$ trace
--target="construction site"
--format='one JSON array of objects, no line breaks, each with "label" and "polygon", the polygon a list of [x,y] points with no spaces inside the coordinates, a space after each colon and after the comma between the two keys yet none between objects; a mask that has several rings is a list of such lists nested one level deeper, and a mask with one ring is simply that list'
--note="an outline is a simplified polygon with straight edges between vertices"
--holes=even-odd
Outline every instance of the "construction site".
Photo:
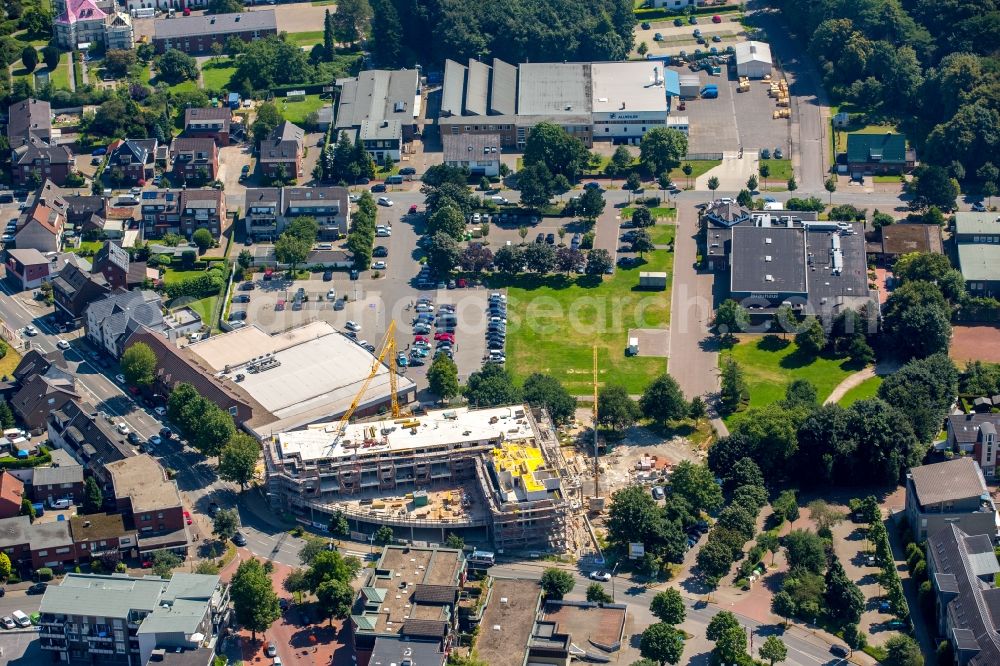
[{"label": "construction site", "polygon": [[370,531],[370,525],[389,525],[411,541],[444,539],[447,532],[478,531],[498,549],[536,548],[564,553],[579,541],[572,533],[570,506],[579,506],[579,488],[570,481],[553,427],[543,416],[541,424],[527,406],[518,405],[478,410],[463,408],[430,411],[424,414],[351,424],[315,424],[303,430],[278,433],[263,445],[271,505],[314,525],[325,526],[334,511],[342,511],[357,532]]}]

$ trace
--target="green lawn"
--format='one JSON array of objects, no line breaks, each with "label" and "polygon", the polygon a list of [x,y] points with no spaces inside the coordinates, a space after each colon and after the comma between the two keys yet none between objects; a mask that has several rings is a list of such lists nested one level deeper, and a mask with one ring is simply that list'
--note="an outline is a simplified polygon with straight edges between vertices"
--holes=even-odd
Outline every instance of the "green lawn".
[{"label": "green lawn", "polygon": [[659,245],[666,245],[673,242],[676,232],[676,227],[672,224],[657,224],[647,229],[654,244]]},{"label": "green lawn", "polygon": [[875,175],[871,177],[875,183],[890,184],[897,183],[901,182],[899,175]]},{"label": "green lawn", "polygon": [[492,287],[508,287],[510,325],[507,349],[508,367],[519,381],[535,371],[550,374],[562,382],[573,395],[586,395],[592,392],[593,345],[597,344],[599,380],[601,384],[623,384],[630,393],[639,394],[652,378],[666,370],[666,359],[653,357],[625,357],[627,329],[667,327],[670,315],[670,291],[638,291],[639,271],[664,271],[672,277],[673,254],[660,250],[646,255],[645,264],[626,270],[617,267],[615,274],[600,280],[590,276],[544,276],[526,275],[509,278],[497,276],[492,280]]},{"label": "green lawn", "polygon": [[274,100],[285,119],[293,123],[301,125],[304,121],[305,117],[311,113],[316,112],[326,103],[318,95],[307,95],[303,101],[287,101],[277,98]]},{"label": "green lawn", "polygon": [[55,70],[49,71],[50,80],[54,87],[69,90],[71,89],[70,76],[70,67],[71,65],[69,57],[64,55],[60,59],[60,61]]},{"label": "green lawn", "polygon": [[[671,220],[676,219],[676,207],[669,207],[661,206],[659,207],[653,207],[649,209],[654,220],[666,219]],[[626,207],[622,209],[621,216],[622,220],[630,219],[636,207]]]},{"label": "green lawn", "polygon": [[[682,163],[682,165],[672,170],[669,175],[672,181],[679,187],[693,186],[696,179],[700,176],[721,163],[721,160],[691,160]],[[683,171],[683,164],[690,164],[693,170],[690,176],[690,184]]]},{"label": "green lawn", "polygon": [[19,43],[19,49],[23,49],[23,46],[29,44],[34,46],[38,49],[41,49],[48,45],[49,41],[48,39],[42,38],[30,39],[28,36],[26,31],[22,31],[14,35],[15,40]]},{"label": "green lawn", "polygon": [[[83,75],[83,63],[77,60],[73,61],[74,76],[78,86],[82,87],[84,83]],[[147,76],[144,82],[148,80],[148,65],[147,68]]]},{"label": "green lawn", "polygon": [[874,376],[864,381],[857,386],[847,391],[844,395],[838,402],[840,406],[847,407],[857,401],[875,397],[882,382],[883,378],[879,376]]},{"label": "green lawn", "polygon": [[202,66],[202,75],[205,89],[218,91],[227,89],[231,79],[236,70],[230,59],[222,59],[224,60],[207,62]]},{"label": "green lawn", "polygon": [[4,378],[13,375],[13,372],[19,364],[21,359],[19,352],[12,348],[9,344],[3,343],[6,349],[6,353],[0,361],[0,377]]},{"label": "green lawn", "polygon": [[72,253],[90,256],[94,255],[103,245],[103,241],[81,241],[79,248],[70,248],[68,251]]},{"label": "green lawn", "polygon": [[[823,401],[842,380],[859,368],[852,365],[849,360],[823,357],[813,359],[799,353],[795,344],[790,338],[786,341],[775,335],[754,337],[738,343],[722,355],[734,358],[744,370],[750,393],[750,407],[762,407],[783,399],[786,386],[795,379],[806,379],[816,387],[819,400]],[[741,415],[737,413],[726,418],[727,424]]]},{"label": "green lawn", "polygon": [[313,31],[293,33],[288,33],[288,40],[293,43],[301,47],[311,47],[316,44],[322,44],[324,41],[324,31],[321,30],[317,31]]},{"label": "green lawn", "polygon": [[203,324],[209,326],[214,329],[217,328],[216,313],[218,307],[220,296],[211,296],[183,304],[196,312],[201,316]]},{"label": "green lawn", "polygon": [[[769,187],[773,184],[779,184],[783,187],[790,178],[794,175],[790,159],[769,159],[760,161],[760,165],[767,164],[770,170],[767,180]],[[763,178],[760,183],[763,184]]]},{"label": "green lawn", "polygon": [[179,282],[189,278],[195,277],[204,272],[204,268],[196,268],[188,270],[178,269],[167,267],[162,276],[163,284],[169,284]]}]

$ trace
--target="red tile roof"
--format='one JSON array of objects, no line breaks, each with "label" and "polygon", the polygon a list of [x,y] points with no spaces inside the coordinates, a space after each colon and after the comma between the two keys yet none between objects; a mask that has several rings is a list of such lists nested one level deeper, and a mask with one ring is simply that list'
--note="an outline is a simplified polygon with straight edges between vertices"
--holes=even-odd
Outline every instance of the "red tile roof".
[{"label": "red tile roof", "polygon": [[5,471],[0,474],[0,518],[7,518],[15,516],[19,514],[24,493],[24,484],[17,478]]}]

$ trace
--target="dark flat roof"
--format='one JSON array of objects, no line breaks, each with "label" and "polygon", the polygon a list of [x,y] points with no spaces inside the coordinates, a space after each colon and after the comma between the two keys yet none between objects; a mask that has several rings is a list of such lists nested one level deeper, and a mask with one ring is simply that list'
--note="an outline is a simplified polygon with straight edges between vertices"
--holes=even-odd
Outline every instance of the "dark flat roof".
[{"label": "dark flat roof", "polygon": [[737,293],[793,293],[806,294],[808,290],[808,280],[805,268],[805,231],[800,228],[774,227],[757,227],[738,225],[733,230],[731,265],[731,291]]}]

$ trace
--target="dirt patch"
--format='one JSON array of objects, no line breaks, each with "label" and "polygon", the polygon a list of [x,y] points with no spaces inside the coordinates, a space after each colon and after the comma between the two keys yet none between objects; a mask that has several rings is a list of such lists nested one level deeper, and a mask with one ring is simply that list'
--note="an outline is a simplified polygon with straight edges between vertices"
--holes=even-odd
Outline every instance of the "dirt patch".
[{"label": "dirt patch", "polygon": [[950,351],[950,355],[953,360],[961,362],[976,360],[995,362],[1000,362],[1000,328],[993,326],[982,325],[980,326],[954,326],[953,331],[953,337]]},{"label": "dirt patch", "polygon": [[651,357],[658,357],[665,358],[669,356],[670,339],[669,328],[662,329],[630,329],[628,332],[628,338],[636,337],[638,340],[638,356]]}]

